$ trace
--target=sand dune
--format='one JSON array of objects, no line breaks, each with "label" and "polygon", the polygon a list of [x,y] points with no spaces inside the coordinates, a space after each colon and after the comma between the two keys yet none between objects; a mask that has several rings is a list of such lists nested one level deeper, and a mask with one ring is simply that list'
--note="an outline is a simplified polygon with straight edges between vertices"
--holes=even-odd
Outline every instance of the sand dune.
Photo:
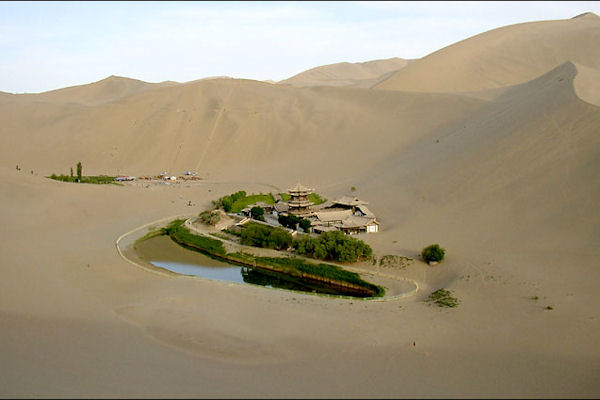
[{"label": "sand dune", "polygon": [[403,68],[413,61],[400,58],[389,58],[391,59],[377,60],[359,63],[352,63],[346,62],[338,63],[316,67],[298,74],[290,78],[277,82],[278,83],[297,87],[316,86],[338,86],[367,88],[372,86],[387,78],[393,73]]},{"label": "sand dune", "polygon": [[[4,102],[0,111],[6,134],[1,137],[6,145],[2,149],[3,165],[12,166],[18,164],[45,174],[67,170],[80,160],[90,173],[105,173],[156,174],[164,170],[180,173],[194,168],[203,176],[219,177],[239,174],[250,176],[257,171],[296,165],[307,159],[313,160],[310,167],[315,173],[331,162],[331,154],[326,150],[345,142],[345,155],[337,168],[338,174],[348,174],[348,168],[357,169],[355,157],[362,158],[362,166],[399,144],[435,127],[446,123],[480,104],[480,100],[454,95],[408,95],[400,93],[381,94],[362,89],[317,88],[297,89],[254,81],[225,79],[200,81],[145,92],[95,107],[33,102]],[[365,133],[382,139],[365,150],[365,141],[360,139]],[[428,115],[431,107],[437,108],[435,115]],[[23,130],[23,120],[27,120],[27,129]]]},{"label": "sand dune", "polygon": [[117,100],[121,98],[148,90],[176,85],[179,83],[171,81],[157,83],[149,83],[134,79],[115,76],[111,76],[102,80],[88,84],[69,87],[36,94],[23,94],[19,95],[22,100],[56,103],[73,103],[87,105],[97,105]]},{"label": "sand dune", "polygon": [[448,46],[412,63],[376,86],[377,89],[429,92],[445,92],[470,91],[501,87],[526,82],[568,61],[594,68],[600,68],[600,18],[591,12],[576,18],[562,20],[531,22],[507,26],[489,31]]},{"label": "sand dune", "polygon": [[[600,223],[600,153],[597,49],[591,49],[598,27],[595,15],[568,20],[533,23],[502,28],[453,45],[402,69],[412,76],[428,77],[443,62],[453,66],[438,77],[406,84],[399,72],[387,82],[394,90],[324,86],[298,87],[236,79],[208,79],[161,87],[122,79],[33,95],[0,94],[0,249],[2,256],[0,290],[0,396],[9,397],[598,397],[600,354],[597,344]],[[385,303],[330,299],[284,291],[151,274],[124,261],[115,249],[115,240],[125,232],[160,218],[201,212],[215,198],[240,189],[253,192],[285,188],[299,180],[329,198],[351,193],[365,199],[382,223],[380,233],[360,236],[372,246],[376,255],[397,254],[416,258],[407,269],[386,269],[385,273],[418,281],[420,290],[414,297]],[[85,174],[120,173],[139,175],[195,169],[203,179],[198,185],[127,186],[67,184],[42,177],[67,170],[82,160]],[[457,309],[444,310],[425,304],[426,295],[441,287],[453,290],[461,302]],[[420,249],[434,242],[447,248],[447,260],[433,268],[418,260]],[[379,266],[363,264],[365,273],[383,272]],[[563,36],[575,40],[567,50]],[[429,93],[443,89],[453,93]]]}]

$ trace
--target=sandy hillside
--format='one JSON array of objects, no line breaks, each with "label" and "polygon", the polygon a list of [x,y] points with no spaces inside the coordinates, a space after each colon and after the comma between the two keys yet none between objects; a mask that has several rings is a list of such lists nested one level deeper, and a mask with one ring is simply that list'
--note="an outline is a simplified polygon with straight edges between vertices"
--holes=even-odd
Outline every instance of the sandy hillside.
[{"label": "sandy hillside", "polygon": [[[349,168],[358,169],[353,157],[361,157],[364,164],[377,159],[392,150],[389,144],[399,145],[439,127],[480,106],[484,102],[466,96],[392,93],[380,93],[362,89],[322,88],[299,89],[248,80],[216,79],[188,83],[141,93],[94,107],[60,103],[23,102],[0,99],[0,118],[3,122],[2,165],[32,169],[40,174],[65,173],[80,160],[89,174],[157,174],[165,170],[178,175],[187,170],[196,170],[202,177],[253,176],[256,170],[291,168],[310,159],[309,167],[315,176],[332,158],[328,149],[344,144],[344,156],[333,166],[339,174],[347,174]],[[374,135],[382,139],[369,145],[369,151],[365,151],[365,134]],[[434,116],[427,111],[433,107],[437,110]]]},{"label": "sandy hillside", "polygon": [[368,88],[386,79],[392,74],[408,65],[413,60],[394,58],[357,63],[344,62],[316,67],[298,74],[290,78],[277,82],[279,84],[291,85],[296,87],[317,86],[338,86]]},{"label": "sandy hillside", "polygon": [[102,104],[117,100],[134,94],[158,88],[173,86],[178,84],[177,82],[169,81],[158,83],[149,83],[134,79],[116,76],[111,76],[93,83],[75,86],[59,89],[41,93],[17,95],[21,101],[38,102],[63,103],[72,103],[89,106]]},{"label": "sandy hillside", "polygon": [[[600,249],[600,177],[600,109],[598,67],[587,60],[591,46],[582,40],[566,49],[556,37],[576,31],[596,42],[597,23],[592,15],[571,20],[542,22],[502,28],[508,37],[530,25],[529,37],[541,41],[540,26],[557,40],[546,42],[558,61],[527,78],[510,57],[485,61],[496,53],[479,55],[480,66],[495,64],[502,86],[487,85],[484,71],[471,88],[457,75],[444,75],[443,84],[464,93],[431,93],[339,87],[296,87],[235,79],[202,80],[132,93],[95,104],[69,101],[59,92],[41,94],[44,101],[21,95],[0,96],[0,238],[1,263],[0,296],[0,397],[355,397],[462,397],[563,397],[596,398],[599,394],[600,353],[596,333],[600,328],[597,256]],[[382,224],[380,233],[361,236],[379,257],[392,253],[417,259],[405,269],[361,265],[366,273],[383,273],[417,280],[420,289],[414,297],[384,302],[332,299],[276,290],[153,274],[121,259],[114,243],[124,233],[157,219],[202,211],[214,198],[242,189],[253,192],[283,189],[300,181],[329,198],[352,193],[369,202]],[[87,185],[56,182],[42,177],[53,172],[65,172],[81,160],[86,174],[121,173],[140,175],[196,169],[204,179],[195,185]],[[423,302],[432,291],[442,287],[452,290],[461,301],[457,309],[440,309]],[[447,249],[447,260],[433,268],[418,260],[420,249],[434,242]],[[92,98],[93,83],[73,98]],[[461,48],[470,40],[490,39],[492,31],[454,45]],[[453,53],[452,45],[440,52]]]},{"label": "sandy hillside", "polygon": [[570,19],[562,20],[530,22],[507,26],[492,30],[451,45],[435,52],[412,63],[376,86],[378,90],[401,90],[425,92],[449,92],[478,90],[501,87],[526,82],[568,61],[594,68],[600,68],[600,18],[591,12]]}]

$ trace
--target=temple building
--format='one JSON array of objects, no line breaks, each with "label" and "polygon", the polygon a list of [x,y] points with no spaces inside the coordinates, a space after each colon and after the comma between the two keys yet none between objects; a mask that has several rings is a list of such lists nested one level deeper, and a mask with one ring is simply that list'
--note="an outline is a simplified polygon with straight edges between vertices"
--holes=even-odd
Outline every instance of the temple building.
[{"label": "temple building", "polygon": [[292,214],[307,219],[311,222],[311,231],[317,233],[339,230],[347,234],[368,233],[377,233],[380,225],[375,216],[367,207],[368,203],[361,200],[357,197],[343,196],[335,200],[315,206],[309,198],[309,194],[315,193],[313,189],[298,183],[293,187],[286,190],[290,197],[289,201],[278,201],[273,206],[262,203],[256,203],[241,211],[248,216],[252,206],[258,205],[264,208],[266,212],[275,217]]},{"label": "temple building", "polygon": [[289,207],[289,213],[299,216],[306,216],[312,212],[311,207],[312,203],[307,196],[314,192],[314,189],[306,187],[298,183],[293,187],[288,189],[287,191],[290,196],[290,200],[287,202]]},{"label": "temple building", "polygon": [[319,233],[334,230],[340,230],[347,234],[366,233],[377,233],[380,225],[375,216],[366,206],[368,203],[355,197],[344,196],[333,201],[328,205],[313,213],[311,221],[313,231]]}]

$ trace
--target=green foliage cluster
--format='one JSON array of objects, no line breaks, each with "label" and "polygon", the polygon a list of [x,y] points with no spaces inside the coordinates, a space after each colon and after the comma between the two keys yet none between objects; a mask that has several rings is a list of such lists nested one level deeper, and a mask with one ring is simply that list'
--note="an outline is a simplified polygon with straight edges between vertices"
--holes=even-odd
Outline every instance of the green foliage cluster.
[{"label": "green foliage cluster", "polygon": [[459,301],[456,297],[452,296],[452,292],[443,288],[437,290],[430,294],[426,301],[429,302],[433,302],[441,307],[451,307],[449,308],[458,307]]},{"label": "green foliage cluster", "polygon": [[256,259],[254,255],[242,252],[236,252],[232,253],[228,253],[227,256],[231,259],[239,261],[243,263],[254,263]]},{"label": "green foliage cluster", "polygon": [[215,225],[219,222],[221,218],[218,212],[214,210],[205,210],[199,214],[199,218],[202,223],[208,225],[214,226]]},{"label": "green foliage cluster", "polygon": [[278,214],[278,222],[283,226],[291,229],[295,229],[297,224],[302,220],[298,217],[292,214],[286,215],[282,214]]},{"label": "green foliage cluster", "polygon": [[316,193],[312,193],[308,195],[308,198],[314,205],[318,205],[326,202],[327,200],[327,199],[320,196],[320,195]]},{"label": "green foliage cluster", "polygon": [[354,262],[369,259],[372,255],[372,250],[369,245],[358,239],[350,237],[339,231],[332,231],[330,232],[325,232],[314,238],[306,235],[293,241],[293,245],[297,254],[311,257],[322,260],[330,260],[342,262]]},{"label": "green foliage cluster", "polygon": [[292,214],[285,215],[280,213],[278,217],[278,222],[283,226],[295,230],[298,224],[305,232],[309,232],[311,225],[310,219],[302,218],[298,217]]},{"label": "green foliage cluster", "polygon": [[275,204],[275,198],[271,193],[265,194],[261,193],[257,194],[247,195],[244,190],[225,196],[224,196],[213,202],[214,208],[221,208],[227,212],[237,213],[251,204],[262,201],[268,204]]},{"label": "green foliage cluster", "polygon": [[432,244],[422,249],[421,255],[426,262],[439,262],[443,260],[445,255],[445,249],[441,248],[438,244]]},{"label": "green foliage cluster", "polygon": [[235,231],[237,230],[227,229],[223,229],[222,232],[239,237],[241,236],[241,232]]},{"label": "green foliage cluster", "polygon": [[63,174],[57,175],[53,173],[48,178],[60,181],[69,182],[75,182],[95,184],[119,184],[113,180],[116,177],[103,175],[93,176],[82,176],[78,181],[78,178],[73,176],[65,175]]},{"label": "green foliage cluster", "polygon": [[147,234],[142,237],[135,240],[134,245],[134,249],[138,250],[137,249],[137,246],[139,243],[157,236],[166,235],[167,233],[165,228],[161,228],[157,229],[150,229],[150,230]]},{"label": "green foliage cluster", "polygon": [[235,213],[239,212],[250,205],[261,201],[271,205],[275,204],[275,199],[271,193],[266,194],[261,193],[257,194],[253,194],[237,200],[233,205],[231,212]]},{"label": "green foliage cluster", "polygon": [[[385,290],[381,287],[362,280],[358,274],[343,269],[338,266],[323,263],[315,264],[298,258],[280,257],[257,257],[253,255],[241,252],[227,253],[221,241],[202,236],[194,235],[183,225],[186,220],[178,219],[171,222],[164,228],[150,232],[143,238],[148,238],[162,234],[166,234],[183,246],[202,251],[212,255],[220,256],[234,263],[237,261],[246,265],[274,267],[282,273],[292,276],[301,277],[302,273],[322,277],[334,281],[352,283],[368,289],[375,296],[381,296],[385,295]],[[259,224],[250,222],[248,227],[256,226],[282,232],[288,234],[279,228],[273,228]],[[290,235],[288,240],[292,241]]]},{"label": "green foliage cluster", "polygon": [[240,243],[246,245],[282,250],[290,247],[292,243],[292,236],[287,232],[282,229],[268,226],[256,223],[248,222],[241,233],[240,239]]},{"label": "green foliage cluster", "polygon": [[256,257],[256,262],[260,264],[274,265],[282,268],[291,275],[295,275],[299,272],[322,277],[331,280],[351,283],[371,289],[376,293],[376,296],[382,296],[385,292],[383,288],[365,281],[356,273],[345,270],[339,266],[323,263],[315,264],[298,258],[270,257]]},{"label": "green foliage cluster", "polygon": [[305,218],[304,218],[300,220],[299,225],[304,231],[308,233],[310,230],[311,225],[311,221]]},{"label": "green foliage cluster", "polygon": [[235,202],[240,199],[246,197],[246,191],[238,191],[238,192],[228,195],[222,197],[215,201],[213,201],[213,205],[217,208],[221,208],[227,212],[231,212],[232,207]]},{"label": "green foliage cluster", "polygon": [[288,193],[279,193],[280,196],[282,200],[283,201],[287,202],[288,201],[292,198],[291,197]]},{"label": "green foliage cluster", "polygon": [[212,254],[225,255],[226,251],[221,241],[203,236],[193,234],[182,224],[186,221],[182,219],[176,219],[167,225],[165,229],[165,233],[178,243],[192,248],[205,251]]},{"label": "green foliage cluster", "polygon": [[263,208],[258,206],[255,206],[251,208],[251,212],[250,213],[252,218],[258,220],[263,221],[265,220],[264,215],[265,212]]}]

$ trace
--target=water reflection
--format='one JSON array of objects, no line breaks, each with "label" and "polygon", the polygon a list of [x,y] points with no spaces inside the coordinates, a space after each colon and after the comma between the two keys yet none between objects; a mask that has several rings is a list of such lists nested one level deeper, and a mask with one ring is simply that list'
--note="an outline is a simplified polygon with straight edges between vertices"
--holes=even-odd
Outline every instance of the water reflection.
[{"label": "water reflection", "polygon": [[197,252],[186,249],[176,244],[168,236],[159,236],[142,242],[137,245],[137,251],[140,256],[154,265],[180,274],[202,277],[215,280],[259,285],[267,287],[308,292],[341,295],[357,295],[350,293],[345,293],[338,288],[333,288],[304,281],[282,274],[270,271],[254,269],[247,267],[229,264]]}]

